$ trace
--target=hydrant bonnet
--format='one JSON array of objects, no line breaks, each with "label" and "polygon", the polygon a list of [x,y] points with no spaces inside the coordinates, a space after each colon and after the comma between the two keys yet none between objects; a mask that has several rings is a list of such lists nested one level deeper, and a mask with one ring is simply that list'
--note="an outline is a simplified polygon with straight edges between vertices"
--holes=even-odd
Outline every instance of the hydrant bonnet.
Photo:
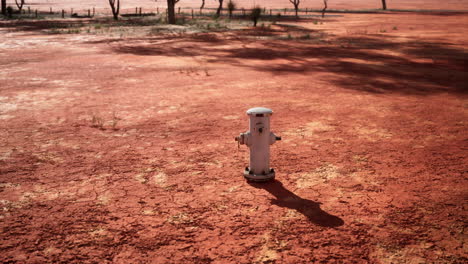
[{"label": "hydrant bonnet", "polygon": [[267,108],[261,107],[254,107],[256,108],[251,108],[246,112],[248,116],[249,115],[258,115],[256,114],[262,115],[266,115],[270,116],[273,112],[272,110]]}]

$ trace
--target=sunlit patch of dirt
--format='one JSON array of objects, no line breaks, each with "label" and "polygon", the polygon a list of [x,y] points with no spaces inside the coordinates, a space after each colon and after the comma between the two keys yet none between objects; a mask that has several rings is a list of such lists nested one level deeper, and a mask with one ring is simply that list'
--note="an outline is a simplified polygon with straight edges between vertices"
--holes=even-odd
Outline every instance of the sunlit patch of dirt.
[{"label": "sunlit patch of dirt", "polygon": [[338,167],[332,164],[326,164],[310,172],[304,173],[300,173],[295,176],[296,180],[296,184],[298,188],[303,189],[307,188],[321,184],[326,183],[330,180],[341,176]]},{"label": "sunlit patch of dirt", "polygon": [[161,187],[166,187],[167,185],[167,175],[163,172],[155,172],[153,176],[151,178],[151,183]]},{"label": "sunlit patch of dirt", "polygon": [[283,142],[295,144],[297,142],[306,142],[310,141],[310,138],[315,138],[320,137],[321,133],[335,130],[334,126],[329,125],[324,122],[318,121],[313,121],[306,124],[298,128],[290,129],[281,133],[285,136]]},{"label": "sunlit patch of dirt", "polygon": [[366,124],[365,126],[363,125],[357,125],[353,130],[353,134],[363,139],[375,142],[376,141],[384,139],[388,139],[392,138],[393,135],[387,130],[383,128],[381,128],[371,124]]},{"label": "sunlit patch of dirt", "polygon": [[262,237],[262,246],[260,251],[256,260],[258,264],[259,263],[269,263],[274,262],[278,259],[278,255],[277,251],[273,248],[272,239],[269,232],[266,232]]}]

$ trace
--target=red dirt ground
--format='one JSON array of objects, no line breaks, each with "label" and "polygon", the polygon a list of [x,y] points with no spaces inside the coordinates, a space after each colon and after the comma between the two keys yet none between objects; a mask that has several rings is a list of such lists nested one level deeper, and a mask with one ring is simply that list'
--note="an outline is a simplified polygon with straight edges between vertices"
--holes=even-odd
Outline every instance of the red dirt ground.
[{"label": "red dirt ground", "polygon": [[[286,21],[261,29],[248,28],[210,33],[163,33],[154,35],[113,37],[105,34],[45,34],[38,21],[28,24],[0,21],[0,81],[0,262],[8,263],[467,263],[467,119],[468,115],[467,86],[467,14],[388,13],[384,14],[342,14],[319,20]],[[238,149],[234,137],[248,128],[246,110],[254,105],[273,108],[272,130],[284,139],[272,146],[272,166],[277,170],[277,181],[250,185],[241,176],[249,158],[245,145]]]}]

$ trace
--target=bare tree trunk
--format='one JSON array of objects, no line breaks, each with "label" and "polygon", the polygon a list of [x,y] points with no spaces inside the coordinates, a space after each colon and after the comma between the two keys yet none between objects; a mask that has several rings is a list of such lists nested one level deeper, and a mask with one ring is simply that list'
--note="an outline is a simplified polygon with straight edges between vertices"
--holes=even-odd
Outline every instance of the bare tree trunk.
[{"label": "bare tree trunk", "polygon": [[21,13],[23,6],[25,2],[24,0],[20,0],[19,4],[17,0],[15,0],[15,2],[18,8],[20,13]]},{"label": "bare tree trunk", "polygon": [[301,0],[288,0],[294,5],[295,11],[295,15],[297,19],[298,17],[298,12],[300,1]]},{"label": "bare tree trunk", "polygon": [[382,9],[385,10],[387,9],[386,2],[386,0],[382,0]]},{"label": "bare tree trunk", "polygon": [[110,4],[113,15],[114,20],[118,20],[118,18],[120,10],[120,0],[109,0],[109,4]]},{"label": "bare tree trunk", "polygon": [[223,6],[223,1],[225,0],[218,0],[219,2],[219,6],[216,12],[216,16],[219,17],[221,13]]},{"label": "bare tree trunk", "polygon": [[202,5],[200,7],[200,11],[201,13],[205,5],[205,0],[202,0]]},{"label": "bare tree trunk", "polygon": [[1,0],[1,12],[5,17],[7,13],[6,6],[6,0]]},{"label": "bare tree trunk", "polygon": [[178,1],[180,0],[167,0],[167,13],[168,17],[167,17],[169,25],[170,24],[176,24],[175,7],[176,3],[180,2]]},{"label": "bare tree trunk", "polygon": [[324,4],[324,8],[322,10],[322,18],[324,18],[325,12],[327,8],[327,1],[329,0],[323,0]]}]

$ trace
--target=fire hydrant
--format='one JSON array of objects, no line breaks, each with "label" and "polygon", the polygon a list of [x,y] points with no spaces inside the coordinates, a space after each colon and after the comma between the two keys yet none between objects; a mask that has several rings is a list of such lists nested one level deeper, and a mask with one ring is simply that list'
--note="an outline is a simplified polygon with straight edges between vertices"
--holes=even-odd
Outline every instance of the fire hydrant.
[{"label": "fire hydrant", "polygon": [[240,144],[244,144],[250,148],[250,162],[249,167],[245,167],[244,176],[247,180],[256,181],[267,181],[275,178],[275,170],[269,167],[270,145],[274,144],[277,140],[281,140],[281,137],[277,136],[272,132],[270,132],[270,117],[274,111],[270,109],[262,107],[257,107],[247,110],[247,114],[250,118],[249,131],[242,133],[234,139]]}]

